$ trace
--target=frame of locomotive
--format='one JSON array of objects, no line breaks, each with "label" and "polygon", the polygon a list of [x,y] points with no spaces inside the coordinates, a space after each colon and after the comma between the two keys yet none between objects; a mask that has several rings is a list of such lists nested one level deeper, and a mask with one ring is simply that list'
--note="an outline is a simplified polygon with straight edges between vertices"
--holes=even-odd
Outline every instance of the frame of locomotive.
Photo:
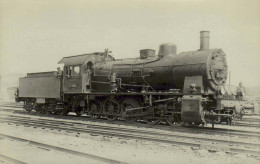
[{"label": "frame of locomotive", "polygon": [[28,111],[34,110],[43,113],[52,113],[66,115],[70,112],[74,112],[79,116],[82,114],[87,114],[93,118],[105,117],[109,120],[114,120],[122,118],[128,121],[133,121],[142,120],[150,124],[154,124],[164,121],[170,125],[178,124],[195,126],[209,122],[213,125],[216,122],[220,123],[225,122],[230,125],[233,117],[241,117],[242,113],[242,108],[235,96],[227,93],[224,86],[227,78],[227,65],[224,52],[220,49],[209,49],[209,31],[201,31],[201,48],[197,51],[184,52],[177,55],[175,44],[164,44],[160,46],[158,57],[155,55],[155,51],[150,49],[140,50],[140,58],[114,60],[109,51],[86,54],[76,56],[64,57],[58,64],[64,64],[63,71],[60,70],[52,72],[28,73],[26,77],[20,78],[18,91],[16,95],[16,101],[24,101],[24,108]]}]

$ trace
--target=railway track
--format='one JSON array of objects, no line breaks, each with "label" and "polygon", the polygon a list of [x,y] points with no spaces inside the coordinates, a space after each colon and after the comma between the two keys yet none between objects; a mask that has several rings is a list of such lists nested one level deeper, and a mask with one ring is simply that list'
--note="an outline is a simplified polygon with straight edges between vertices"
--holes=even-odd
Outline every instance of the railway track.
[{"label": "railway track", "polygon": [[[260,116],[260,114],[256,114],[258,113],[254,114],[245,114],[245,116],[243,118],[244,121],[259,122],[260,122],[260,117],[259,119],[251,118],[248,117],[252,116]],[[0,104],[0,107],[4,107],[17,108],[23,108],[23,104],[19,103],[19,104],[14,103],[10,104],[6,103],[7,104]],[[246,117],[248,118],[245,118]]]},{"label": "railway track", "polygon": [[235,122],[234,126],[240,126],[247,127],[251,127],[260,128],[260,124],[258,123],[252,122],[248,122],[238,121],[236,122]]},{"label": "railway track", "polygon": [[0,105],[0,107],[4,107],[17,108],[23,108],[23,105]]},{"label": "railway track", "polygon": [[[229,130],[223,129],[217,129],[213,131],[209,129],[212,129],[210,128],[199,128],[198,130],[200,131],[199,133],[206,130],[207,131],[215,134],[213,135],[219,134],[224,135],[222,134],[233,135],[237,135],[242,136],[240,135],[247,134],[244,136],[251,137],[260,137],[260,132],[249,131],[239,130],[235,130],[227,129]],[[85,126],[95,128],[100,128],[101,125],[94,125],[90,123],[81,123],[69,121],[56,120],[52,120],[41,118],[40,119],[36,119],[38,120],[45,123],[45,121],[47,121],[53,123],[58,123],[63,125],[80,126]],[[23,120],[31,120],[31,118],[24,116],[14,116],[10,115],[11,118],[16,118]],[[197,131],[197,129],[198,128],[192,129],[187,129],[187,131],[184,131],[182,129],[184,128],[179,128],[183,131],[179,131],[177,132],[190,132],[193,130]],[[104,128],[111,128],[111,126],[103,125],[101,126]],[[213,133],[215,132],[217,132],[217,133]]]},{"label": "railway track", "polygon": [[[84,133],[109,136],[116,137],[141,140],[165,143],[177,145],[182,145],[194,147],[203,147],[211,149],[215,149],[220,150],[231,153],[244,153],[256,156],[260,156],[260,144],[251,143],[245,142],[232,141],[228,141],[220,139],[205,137],[191,136],[191,134],[178,134],[158,132],[154,132],[147,130],[140,130],[125,128],[112,127],[100,125],[89,125],[79,126],[71,123],[53,120],[46,119],[42,120],[30,118],[8,117],[5,118],[1,117],[0,120],[7,123],[18,124],[26,126],[30,126],[44,128],[60,130],[67,131],[67,132]],[[213,142],[210,145],[209,142]]]},{"label": "railway track", "polygon": [[[23,108],[23,104],[21,103],[3,103],[5,104],[1,103],[3,104],[0,103],[0,107],[6,107],[19,108]],[[260,113],[255,113],[251,114],[245,114],[245,117],[256,116],[260,116]],[[256,121],[259,121],[259,119],[256,119]]]},{"label": "railway track", "polygon": [[26,163],[20,160],[15,159],[2,154],[0,154],[0,162],[3,163],[1,162],[5,163],[20,164],[26,164]]},{"label": "railway track", "polygon": [[[35,145],[35,146],[47,149],[49,149],[65,153],[72,155],[88,158],[86,159],[93,159],[93,160],[105,163],[107,163],[119,164],[124,163],[116,160],[114,160],[98,156],[85,153],[68,149],[47,144],[34,141],[18,137],[8,135],[0,133],[0,137],[4,138],[18,141],[27,143],[31,145]],[[0,154],[0,159],[1,157],[8,161],[13,162],[11,163],[16,163],[23,164],[24,162],[8,157]]]},{"label": "railway track", "polygon": [[[160,129],[170,131],[191,133],[198,134],[220,135],[224,134],[230,136],[235,136],[254,137],[259,138],[260,136],[260,132],[251,131],[247,130],[247,131],[242,130],[226,129],[216,128],[218,129],[214,129],[207,127],[185,128],[179,127],[177,124],[175,127],[160,125],[152,126],[145,124],[135,123],[131,123],[129,124],[124,121],[118,121],[119,125],[124,125],[130,127],[136,126],[141,128],[154,129]],[[89,119],[92,121],[89,123],[82,123],[76,122],[70,119],[68,122],[66,118],[66,121],[62,121],[65,119],[57,117],[58,119],[55,117],[55,120],[50,120],[45,115],[46,118],[39,118],[38,120],[42,121],[57,122],[61,124],[70,124],[75,126],[75,125],[92,127],[99,128],[99,126],[97,125],[93,125],[91,122],[105,123],[108,124],[106,125],[102,125],[102,127],[112,127],[108,125],[110,125],[114,125],[114,122],[109,121],[100,119],[98,120],[93,120]],[[25,119],[31,119],[30,117],[26,116],[14,116],[10,115],[10,117],[17,117],[20,119],[24,118]],[[69,117],[64,117],[67,118],[68,118]],[[86,119],[83,120],[86,121]]]},{"label": "railway track", "polygon": [[[10,110],[14,111],[20,114],[25,114],[47,117],[52,117],[57,119],[61,118],[79,120],[87,120],[84,118],[88,118],[88,121],[97,122],[104,122],[109,124],[113,124],[115,123],[108,120],[100,118],[101,119],[92,119],[88,117],[84,116],[79,117],[74,115],[61,116],[57,115],[48,115],[40,113],[32,112],[28,113],[21,108],[18,109],[9,107],[5,108],[1,108],[1,106],[0,105],[0,110],[10,112]],[[171,130],[175,130],[180,128],[184,129],[183,128],[176,124],[176,125],[171,127],[167,126],[155,125],[147,125],[146,123],[142,124],[142,122],[136,122],[134,123],[130,123],[131,127],[133,125],[140,126],[148,128],[157,128],[162,129],[160,128]],[[245,127],[260,128],[260,122],[256,121],[256,122],[249,121],[247,120],[245,121],[235,120],[233,126]],[[204,132],[205,129],[209,130],[212,128],[206,127],[196,127],[196,131],[200,132]],[[230,133],[230,129],[226,130],[225,129],[215,128],[219,130],[214,131],[220,131],[225,133],[225,131],[228,132],[228,135],[235,135],[237,134]],[[130,124],[124,121],[117,120],[116,123],[117,124],[128,125]],[[246,133],[244,133],[238,132],[241,133],[240,136],[248,136],[248,134]],[[197,129],[201,129],[201,131],[199,130]],[[184,128],[187,129],[187,128],[188,127]]]},{"label": "railway track", "polygon": [[[140,122],[126,122],[122,120],[119,120],[115,122],[112,122],[105,119],[94,119],[88,118],[87,120],[85,116],[81,117],[78,117],[74,115],[63,116],[55,115],[48,115],[34,112],[28,113],[22,110],[17,110],[16,112],[20,114],[25,114],[25,116],[19,116],[20,118],[22,117],[26,117],[27,115],[44,117],[40,119],[41,120],[46,120],[44,119],[43,118],[52,118],[62,120],[60,119],[65,119],[71,121],[82,121],[95,122],[109,124],[107,125],[113,124],[122,125],[132,127],[138,127],[150,129],[160,129],[170,131],[182,132],[198,134],[215,135],[224,135],[233,136],[254,137],[259,137],[260,133],[256,132],[240,130],[236,130],[228,128],[229,129],[223,128],[217,128],[213,129],[210,127],[197,127],[195,128],[191,127],[187,127],[183,128],[178,125],[172,126],[158,125],[154,125],[152,126],[148,124]],[[9,111],[11,110],[9,109],[1,109],[0,107],[0,110]],[[83,123],[79,123],[71,122],[70,123],[77,124],[81,124]],[[83,125],[89,126],[92,124],[86,124],[86,123]],[[11,109],[14,110],[16,109]]]},{"label": "railway track", "polygon": [[[260,123],[260,117],[258,118],[251,118],[245,117],[247,118],[243,118],[242,121],[247,122],[256,122]],[[236,120],[239,121],[241,120]]]}]

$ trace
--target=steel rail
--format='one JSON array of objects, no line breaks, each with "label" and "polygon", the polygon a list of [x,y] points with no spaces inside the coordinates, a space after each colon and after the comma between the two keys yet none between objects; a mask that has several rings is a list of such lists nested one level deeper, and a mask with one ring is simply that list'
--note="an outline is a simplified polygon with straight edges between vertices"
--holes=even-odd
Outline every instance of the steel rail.
[{"label": "steel rail", "polygon": [[[166,128],[165,130],[167,129],[174,130],[172,129],[177,130],[176,128],[180,129],[181,131],[179,132],[205,132],[205,130],[209,131],[211,133],[216,134],[220,134],[237,135],[251,137],[258,137],[260,136],[260,132],[257,132],[245,130],[224,129],[218,128],[219,129],[214,129],[207,127],[200,127],[192,128],[186,127],[188,128],[184,128],[177,126],[176,127],[168,126],[171,128]],[[75,120],[71,121],[62,121],[61,118],[58,117],[58,119],[52,121],[63,123],[68,123],[84,125],[89,126],[94,124],[87,123],[83,123],[75,122]],[[141,124],[137,123],[139,127],[154,128],[155,128],[160,125],[153,126],[145,124]],[[13,117],[17,117],[22,118],[20,117],[27,118],[31,118],[27,116],[19,116],[9,115],[7,116]],[[100,122],[101,122],[100,119],[97,119],[93,120],[91,119],[87,121]],[[104,119],[105,123],[113,124],[113,122],[105,120]],[[50,121],[50,119],[41,118],[38,120],[46,120]],[[125,123],[120,125],[127,125],[126,122],[122,122]],[[106,125],[101,125],[104,127],[106,127]],[[160,127],[159,127],[160,129],[162,128]],[[55,116],[54,114],[53,116]],[[48,116],[47,118],[49,118]],[[108,127],[110,127],[109,125]],[[194,131],[191,131],[192,130]]]},{"label": "steel rail", "polygon": [[[153,135],[169,137],[173,137],[185,139],[194,139],[204,141],[211,141],[229,144],[235,144],[239,145],[250,146],[260,148],[260,144],[244,142],[230,141],[213,138],[202,137],[194,136],[195,135],[191,136],[190,134],[172,134],[160,132],[153,132],[145,130],[140,130],[125,128],[110,127],[108,126],[105,127],[101,125],[95,125],[87,124],[89,125],[85,125],[85,127],[79,127],[82,129],[92,129],[94,130],[98,128],[99,129],[114,131],[119,131],[131,133],[137,133]],[[31,123],[38,123],[48,125],[55,125],[53,124],[60,126],[60,125],[65,126],[72,126],[77,128],[74,123],[61,122],[63,123],[53,120],[43,120],[43,121],[28,119],[17,119],[14,121],[24,121],[24,122],[28,121]],[[259,135],[256,137],[260,137]],[[14,120],[13,117],[12,120]],[[1,121],[1,117],[0,119]]]},{"label": "steel rail", "polygon": [[[184,139],[189,139],[194,140],[192,139],[203,141],[211,141],[228,144],[234,145],[235,144],[239,145],[250,146],[258,148],[260,148],[260,144],[244,142],[240,142],[220,139],[203,137],[193,136],[195,135],[191,136],[190,134],[173,134],[158,132],[153,132],[145,130],[139,130],[124,128],[110,127],[106,127],[98,125],[86,125],[86,128],[84,127],[80,127],[80,129],[91,129],[94,130],[98,128],[99,129],[101,129],[109,131],[119,131],[131,133],[136,133],[136,134],[140,133],[141,134],[145,134],[154,135],[162,137],[162,136],[167,137],[172,137]],[[61,124],[55,121],[49,121],[48,119],[48,122],[29,119],[23,119],[17,120],[17,119],[14,121],[22,121],[27,123],[28,121],[31,123],[37,123],[47,125],[68,126],[72,126],[76,128],[79,128],[74,126],[76,125],[72,123],[63,123]],[[260,136],[258,136],[256,137],[260,137]],[[1,121],[1,117],[0,119]]]},{"label": "steel rail", "polygon": [[0,158],[4,159],[4,160],[14,164],[27,164],[25,162],[12,158],[2,154],[0,154]]},{"label": "steel rail", "polygon": [[[242,121],[243,122],[247,123],[248,121],[249,125],[251,123],[256,123],[254,122],[260,123],[260,117],[259,119],[253,118],[252,119],[248,118],[244,118]],[[17,108],[21,108],[21,109],[24,107],[22,106],[18,105],[20,106],[14,105],[0,105],[0,107],[4,107]],[[126,111],[130,111],[138,109],[148,108],[146,107],[140,107],[138,108],[127,109]],[[241,122],[240,120],[236,119],[234,120],[236,124],[236,122]],[[258,127],[256,126],[251,126],[254,127]],[[174,98],[169,98],[172,99]],[[243,125],[238,125],[241,126]]]},{"label": "steel rail", "polygon": [[[221,147],[217,146],[218,147],[211,145],[194,143],[194,139],[197,139],[193,137],[189,138],[193,141],[185,141],[185,142],[172,139],[162,139],[161,137],[147,136],[147,134],[144,135],[134,134],[131,131],[131,134],[128,133],[128,134],[120,132],[116,132],[109,130],[110,131],[107,130],[92,128],[91,129],[77,128],[74,127],[70,128],[58,125],[48,124],[49,125],[37,123],[27,123],[29,122],[24,123],[11,120],[5,122],[11,122],[16,124],[20,124],[30,126],[35,126],[48,128],[62,130],[74,132],[89,133],[93,134],[104,135],[120,137],[135,139],[152,141],[159,142],[168,143],[178,145],[183,145],[197,147],[208,147],[215,148],[219,149]],[[245,149],[237,148],[228,148],[228,151],[235,153],[239,153],[243,152],[244,153],[248,153],[252,155],[260,156],[260,152],[258,147],[258,150]],[[244,142],[236,142],[236,144],[241,144]],[[226,147],[224,148],[223,147],[220,149],[227,149]],[[172,138],[175,135],[171,135]],[[214,140],[209,140],[212,141],[216,141]]]},{"label": "steel rail", "polygon": [[[136,125],[139,127],[150,128],[156,129],[157,128],[164,128],[164,130],[171,130],[169,131],[175,130],[176,132],[177,128],[181,132],[197,133],[201,133],[210,134],[206,132],[208,132],[212,135],[224,134],[229,135],[237,136],[237,135],[241,136],[250,137],[258,137],[260,136],[260,132],[256,132],[240,130],[217,128],[218,129],[214,129],[207,127],[199,127],[193,128],[185,127],[187,128],[180,127],[177,125],[173,127],[171,125],[170,127],[157,125],[153,126],[144,124],[136,123],[134,123]],[[94,119],[89,119],[88,121],[98,122],[102,123],[113,124],[113,122],[105,120],[99,119],[92,120]],[[55,117],[53,118],[62,119],[60,116],[52,115],[45,115],[38,113],[32,113],[35,114],[39,114],[44,117],[51,116]],[[119,125],[130,125],[123,121],[123,124],[118,121],[117,124]],[[77,124],[84,124],[82,123],[76,123],[71,121],[70,123]],[[21,117],[27,118],[26,116],[18,116]],[[86,125],[90,125],[92,124],[88,124],[84,123]],[[40,118],[43,120],[46,120],[44,119]],[[131,127],[133,124],[133,123],[131,125],[130,123]],[[12,117],[14,117],[13,115]],[[65,117],[67,117],[66,115]]]},{"label": "steel rail", "polygon": [[235,122],[235,125],[233,126],[238,126],[247,127],[251,127],[260,128],[260,124],[258,123],[242,122]]},{"label": "steel rail", "polygon": [[107,163],[119,164],[124,163],[119,161],[106,158],[94,155],[81,152],[68,149],[67,149],[60,147],[51,145],[38,142],[30,140],[17,137],[4,134],[0,133],[0,135],[1,137],[10,139],[19,141],[28,143],[29,144],[38,146],[43,147],[45,148],[54,150],[71,154],[83,157],[89,158],[100,161]]}]

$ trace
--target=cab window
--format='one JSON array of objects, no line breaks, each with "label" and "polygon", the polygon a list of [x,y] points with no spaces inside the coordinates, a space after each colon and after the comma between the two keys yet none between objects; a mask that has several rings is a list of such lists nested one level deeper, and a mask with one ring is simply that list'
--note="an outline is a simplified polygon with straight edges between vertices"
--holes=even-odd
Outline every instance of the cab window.
[{"label": "cab window", "polygon": [[81,69],[80,65],[76,65],[78,66],[69,66],[65,67],[67,77],[76,76],[80,76]]},{"label": "cab window", "polygon": [[64,69],[67,77],[70,77],[71,75],[72,70],[72,66],[65,66]]},{"label": "cab window", "polygon": [[73,66],[73,72],[72,76],[79,76],[80,74],[80,66]]}]

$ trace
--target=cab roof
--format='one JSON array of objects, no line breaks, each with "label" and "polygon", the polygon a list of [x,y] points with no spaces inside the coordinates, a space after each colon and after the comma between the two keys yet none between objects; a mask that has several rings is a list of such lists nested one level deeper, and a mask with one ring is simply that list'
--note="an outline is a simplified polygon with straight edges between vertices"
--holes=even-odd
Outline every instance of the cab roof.
[{"label": "cab roof", "polygon": [[[96,53],[85,54],[73,56],[63,57],[58,63],[58,64],[71,65],[78,65],[82,64],[88,59],[91,57],[96,56],[101,56],[105,54],[102,52],[94,52]],[[107,56],[112,58],[112,56],[110,55]]]}]

